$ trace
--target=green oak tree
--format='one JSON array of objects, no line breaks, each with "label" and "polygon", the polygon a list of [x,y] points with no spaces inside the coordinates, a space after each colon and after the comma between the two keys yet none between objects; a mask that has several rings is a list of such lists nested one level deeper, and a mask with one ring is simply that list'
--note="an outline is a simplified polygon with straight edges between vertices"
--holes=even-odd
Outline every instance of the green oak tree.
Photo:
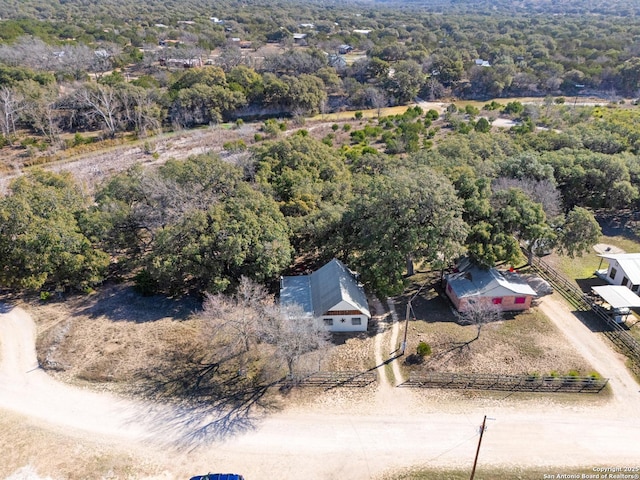
[{"label": "green oak tree", "polygon": [[109,261],[108,255],[95,247],[83,231],[79,220],[88,207],[88,202],[69,174],[57,174],[36,170],[12,182],[8,196],[0,200],[0,284],[10,287],[34,290],[43,288],[82,289],[98,284],[103,280]]}]

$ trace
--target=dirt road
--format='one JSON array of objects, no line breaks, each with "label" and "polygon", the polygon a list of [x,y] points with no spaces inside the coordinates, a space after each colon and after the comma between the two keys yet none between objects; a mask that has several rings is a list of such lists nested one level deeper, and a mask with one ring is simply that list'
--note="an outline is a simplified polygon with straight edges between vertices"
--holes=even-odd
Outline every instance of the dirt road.
[{"label": "dirt road", "polygon": [[640,388],[629,371],[624,367],[625,357],[611,349],[604,339],[594,333],[575,316],[565,302],[552,296],[547,296],[540,306],[541,311],[554,322],[556,326],[569,342],[576,346],[579,352],[595,369],[602,377],[609,378],[609,384],[614,394],[613,400],[617,405],[619,409],[624,410],[625,406],[637,404],[640,396]]},{"label": "dirt road", "polygon": [[[622,373],[621,358],[608,356],[601,345],[589,341],[587,334],[570,335],[573,340],[584,343],[584,352],[603,375],[611,376],[613,390],[618,400],[603,402],[554,403],[545,396],[523,402],[489,396],[450,401],[445,393],[439,396],[403,389],[386,388],[386,394],[365,400],[336,398],[301,409],[288,409],[248,424],[247,430],[224,441],[215,441],[194,434],[206,418],[190,418],[188,412],[86,391],[55,382],[37,367],[34,342],[35,326],[30,316],[20,308],[0,307],[0,408],[20,413],[44,426],[49,425],[64,429],[70,436],[91,434],[97,438],[115,439],[131,445],[132,452],[154,452],[166,474],[163,478],[186,478],[190,475],[213,469],[242,472],[248,480],[272,477],[282,479],[372,479],[387,470],[419,465],[469,468],[473,459],[478,437],[477,427],[485,414],[493,418],[483,440],[480,465],[527,466],[549,466],[551,473],[561,473],[557,468],[584,466],[636,466],[640,458],[640,388]],[[579,322],[553,301],[545,300],[542,308],[573,332]],[[389,355],[389,342],[381,342],[380,347]]]}]

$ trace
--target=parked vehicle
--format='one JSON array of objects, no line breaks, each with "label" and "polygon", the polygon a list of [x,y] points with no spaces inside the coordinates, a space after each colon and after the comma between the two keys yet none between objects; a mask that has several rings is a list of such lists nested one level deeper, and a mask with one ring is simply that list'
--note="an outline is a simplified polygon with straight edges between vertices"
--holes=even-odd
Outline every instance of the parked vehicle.
[{"label": "parked vehicle", "polygon": [[243,476],[238,474],[224,473],[210,473],[205,475],[198,475],[193,477],[189,480],[244,480]]}]

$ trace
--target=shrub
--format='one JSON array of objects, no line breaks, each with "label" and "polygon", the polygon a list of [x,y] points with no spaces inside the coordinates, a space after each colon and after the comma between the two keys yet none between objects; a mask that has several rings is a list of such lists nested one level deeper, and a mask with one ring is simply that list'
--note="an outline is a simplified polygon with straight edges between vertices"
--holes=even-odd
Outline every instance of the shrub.
[{"label": "shrub", "polygon": [[363,129],[364,132],[367,137],[376,138],[382,131],[381,127],[375,127],[370,125],[366,125]]},{"label": "shrub", "polygon": [[51,292],[45,291],[41,291],[40,294],[40,300],[43,302],[49,301],[50,300],[52,296]]},{"label": "shrub", "polygon": [[439,114],[437,110],[433,109],[431,109],[426,113],[425,117],[433,121],[437,120],[439,118]]},{"label": "shrub", "polygon": [[343,127],[343,131],[347,132],[351,130],[351,125],[349,124],[344,124]]},{"label": "shrub", "polygon": [[264,139],[263,135],[259,134],[260,133],[255,133],[254,136],[254,141],[259,142],[263,140]]},{"label": "shrub", "polygon": [[337,131],[339,129],[339,125],[335,123],[331,126],[331,128],[333,131]]},{"label": "shrub", "polygon": [[503,112],[506,114],[519,114],[523,112],[524,110],[524,105],[521,103],[517,101],[512,101],[514,102],[510,102],[504,107]]},{"label": "shrub", "polygon": [[366,133],[362,130],[357,130],[350,133],[350,138],[351,136],[352,141],[357,143],[364,142],[366,138]]},{"label": "shrub", "polygon": [[486,104],[483,106],[483,110],[491,111],[495,110],[499,110],[504,106],[494,100],[490,103]]},{"label": "shrub", "polygon": [[247,149],[247,146],[243,139],[239,139],[237,140],[231,141],[223,143],[223,148],[228,151],[234,153],[244,151]]},{"label": "shrub", "polygon": [[426,356],[431,355],[432,351],[431,346],[425,342],[424,341],[420,341],[417,347],[416,351],[417,355],[424,358]]},{"label": "shrub", "polygon": [[145,154],[150,155],[154,153],[155,151],[155,145],[148,141],[145,141],[143,145],[143,151]]},{"label": "shrub", "polygon": [[235,128],[239,128],[244,125],[244,123],[243,119],[239,118],[235,120]]},{"label": "shrub", "polygon": [[266,134],[272,137],[277,136],[281,130],[281,127],[275,119],[266,119],[262,126],[261,130]]},{"label": "shrub", "polygon": [[491,125],[487,119],[483,117],[476,122],[475,127],[474,127],[477,132],[484,133],[488,133],[491,129]]},{"label": "shrub", "polygon": [[137,291],[144,296],[151,296],[158,292],[158,282],[155,280],[147,269],[144,269],[137,273],[134,278],[136,291]]},{"label": "shrub", "polygon": [[308,137],[309,133],[308,130],[304,129],[301,129],[296,132],[296,135],[303,137]]},{"label": "shrub", "polygon": [[363,112],[361,111],[356,111],[354,115],[354,118],[358,120],[362,119],[363,117]]},{"label": "shrub", "polygon": [[473,117],[477,116],[479,113],[479,109],[476,107],[472,105],[466,105],[465,108],[465,113],[470,116]]}]

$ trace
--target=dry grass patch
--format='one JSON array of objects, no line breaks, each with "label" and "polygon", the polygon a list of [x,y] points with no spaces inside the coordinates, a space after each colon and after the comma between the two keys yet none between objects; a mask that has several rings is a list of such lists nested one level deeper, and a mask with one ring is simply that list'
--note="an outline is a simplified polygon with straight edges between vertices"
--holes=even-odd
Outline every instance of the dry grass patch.
[{"label": "dry grass patch", "polygon": [[591,373],[592,369],[573,347],[568,344],[551,323],[542,313],[534,310],[483,327],[480,337],[475,341],[476,331],[475,326],[462,326],[452,322],[434,322],[414,321],[410,323],[408,350],[414,352],[419,341],[424,341],[432,347],[432,355],[427,358],[423,365],[413,368],[436,371],[517,375],[534,373],[547,374],[554,372],[561,374],[577,371],[585,375]]},{"label": "dry grass patch", "polygon": [[21,469],[37,475],[19,478],[45,478],[75,480],[83,480],[89,478],[142,478],[159,475],[162,471],[156,463],[139,455],[134,455],[125,448],[102,444],[88,440],[83,442],[44,428],[21,416],[0,411],[0,429],[3,433],[0,437],[0,450],[2,454],[0,465],[0,477],[5,478]]},{"label": "dry grass patch", "polygon": [[[527,469],[518,467],[507,468],[479,466],[476,472],[474,478],[478,480],[513,479],[524,480],[540,480],[544,478],[554,478],[559,472],[575,475],[580,479],[582,474],[589,475],[593,475],[593,468],[561,467],[551,467],[531,468]],[[469,478],[471,467],[467,470],[457,469],[448,470],[431,468],[417,469],[409,469],[403,472],[391,473],[382,476],[379,480],[465,480]]]},{"label": "dry grass patch", "polygon": [[[542,375],[556,372],[560,375],[575,371],[585,375],[592,373],[592,368],[572,346],[568,344],[550,320],[535,308],[519,314],[506,313],[503,320],[483,326],[478,339],[476,326],[460,324],[451,306],[432,285],[423,289],[418,297],[411,302],[417,319],[412,318],[409,324],[407,353],[415,353],[419,342],[423,341],[431,346],[432,354],[426,358],[422,365],[407,367],[410,371],[434,371],[517,375],[537,373]],[[406,298],[399,299],[398,312],[405,312]],[[421,281],[429,280],[428,276],[422,275]],[[412,295],[418,288],[411,288]]]},{"label": "dry grass patch", "polygon": [[[283,398],[276,388],[268,388],[273,382],[284,377],[286,371],[278,369],[271,346],[259,343],[246,354],[229,358],[216,365],[207,353],[213,349],[213,335],[206,322],[196,314],[200,303],[190,300],[175,301],[161,297],[143,298],[126,285],[104,286],[96,295],[71,297],[63,302],[42,303],[36,299],[24,306],[32,313],[38,327],[37,351],[40,364],[60,380],[97,389],[148,396],[152,398],[187,399],[191,401],[221,404],[222,408],[238,409],[247,402],[257,408],[280,409]],[[328,350],[307,355],[299,364],[299,372],[329,371],[364,371],[374,367],[374,333],[378,324],[372,323],[369,332],[355,334],[335,334],[332,339],[333,346]],[[312,401],[321,390],[303,388],[301,393],[286,391],[287,404]]]},{"label": "dry grass patch", "polygon": [[46,369],[55,371],[66,380],[78,380],[96,383],[114,383],[130,381],[149,366],[162,360],[167,351],[191,348],[193,340],[197,339],[199,324],[190,316],[198,304],[188,300],[178,302],[159,297],[150,298],[138,296],[131,287],[120,285],[105,286],[98,295],[70,297],[63,302],[42,303],[38,301],[29,302],[26,307],[32,314],[38,326],[37,352],[40,364]]}]

